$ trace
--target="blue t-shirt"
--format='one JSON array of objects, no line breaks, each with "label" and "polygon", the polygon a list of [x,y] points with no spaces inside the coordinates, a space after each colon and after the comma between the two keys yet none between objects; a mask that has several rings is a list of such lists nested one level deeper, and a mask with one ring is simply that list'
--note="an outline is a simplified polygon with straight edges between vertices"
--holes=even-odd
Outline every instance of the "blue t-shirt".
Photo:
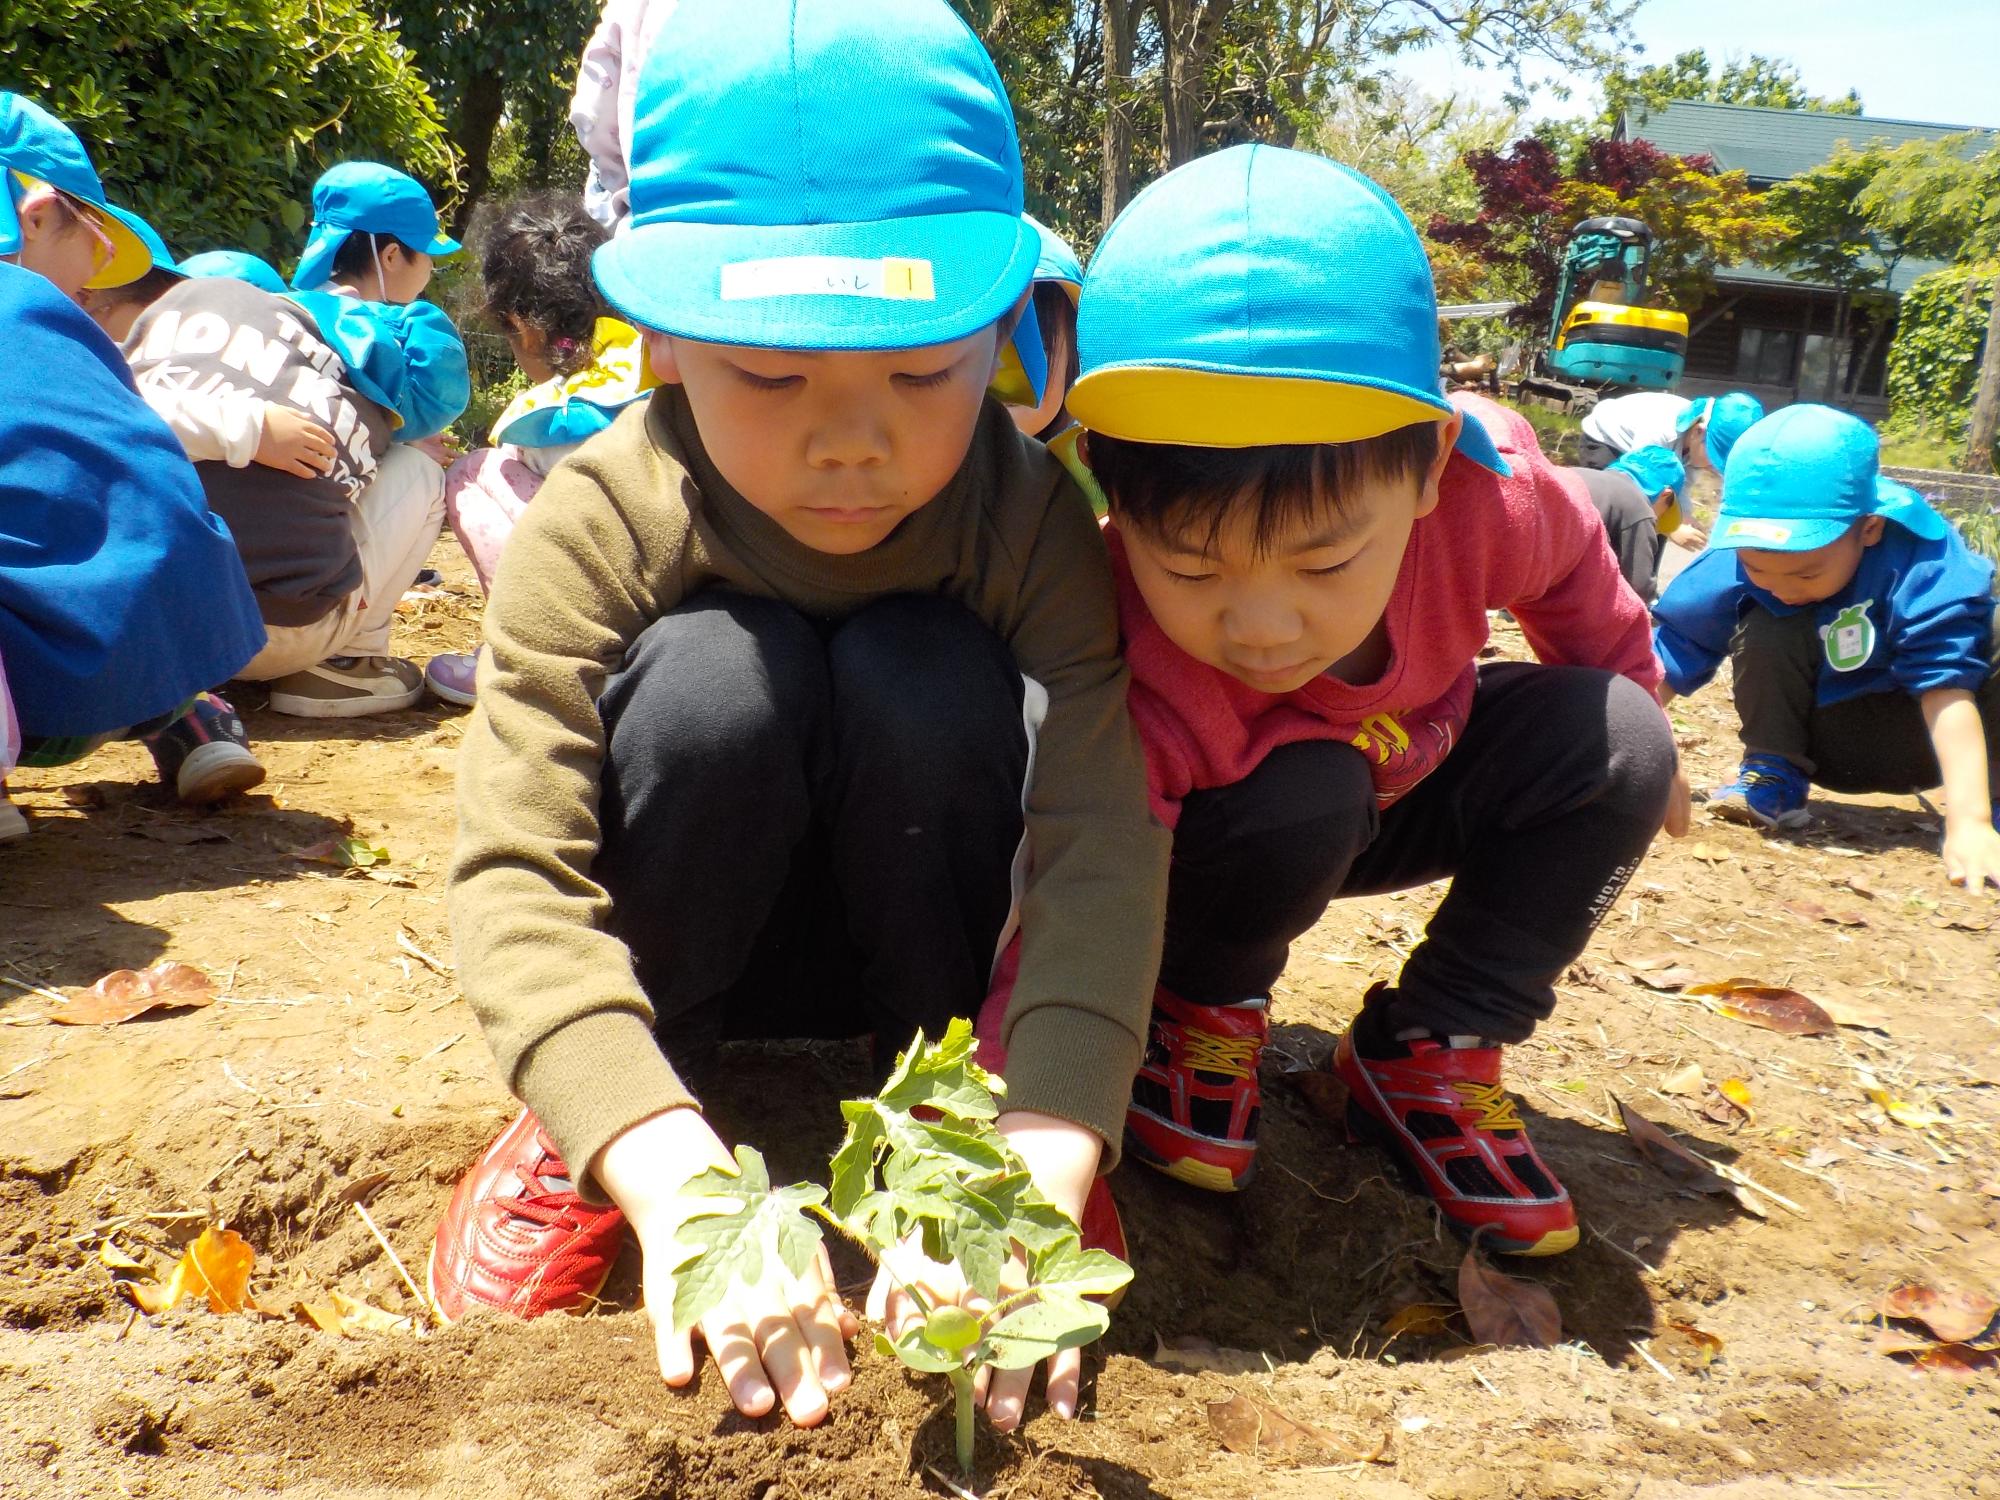
[{"label": "blue t-shirt", "polygon": [[1781,617],[1813,609],[1821,644],[1816,701],[1824,707],[1873,693],[1899,692],[1914,695],[1941,688],[1980,689],[1991,671],[1995,568],[1992,562],[1972,552],[1951,526],[1933,541],[1889,520],[1878,543],[1865,549],[1856,575],[1839,594],[1813,605],[1787,606],[1745,580],[1736,550],[1707,550],[1672,581],[1655,605],[1655,643],[1670,689],[1682,696],[1705,686],[1725,657],[1742,614],[1754,605]]},{"label": "blue t-shirt", "polygon": [[0,362],[0,653],[25,736],[103,735],[157,716],[235,674],[263,647],[266,633],[228,528],[213,515],[178,439],[139,397],[121,353],[89,318],[45,277],[0,261],[0,324],[7,350]]}]

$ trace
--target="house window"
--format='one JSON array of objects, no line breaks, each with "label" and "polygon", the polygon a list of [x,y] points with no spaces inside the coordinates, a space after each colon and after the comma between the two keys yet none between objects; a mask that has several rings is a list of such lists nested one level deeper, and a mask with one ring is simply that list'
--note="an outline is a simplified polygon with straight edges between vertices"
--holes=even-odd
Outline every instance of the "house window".
[{"label": "house window", "polygon": [[1791,384],[1796,361],[1798,336],[1795,331],[1746,327],[1739,329],[1735,374],[1738,379],[1751,384],[1787,386]]},{"label": "house window", "polygon": [[1828,336],[1814,334],[1806,338],[1799,382],[1800,391],[1822,400],[1845,394],[1848,369],[1854,352],[1851,340],[1838,341]]}]

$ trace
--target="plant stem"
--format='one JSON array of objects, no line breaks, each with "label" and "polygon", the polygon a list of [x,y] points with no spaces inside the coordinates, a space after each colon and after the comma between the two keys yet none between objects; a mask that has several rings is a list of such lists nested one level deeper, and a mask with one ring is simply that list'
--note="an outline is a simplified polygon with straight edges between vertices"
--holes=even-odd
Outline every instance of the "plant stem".
[{"label": "plant stem", "polygon": [[975,1374],[969,1367],[952,1373],[950,1377],[954,1391],[956,1406],[956,1454],[961,1474],[969,1477],[973,1471],[974,1449],[974,1388]]}]

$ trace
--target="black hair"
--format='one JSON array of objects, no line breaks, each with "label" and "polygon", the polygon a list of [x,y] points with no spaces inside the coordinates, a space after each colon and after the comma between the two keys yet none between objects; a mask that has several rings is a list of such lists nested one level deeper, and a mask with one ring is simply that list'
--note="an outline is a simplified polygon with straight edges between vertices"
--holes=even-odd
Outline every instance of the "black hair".
[{"label": "black hair", "polygon": [[1246,514],[1254,519],[1253,544],[1260,554],[1287,534],[1329,515],[1343,516],[1353,494],[1370,479],[1391,482],[1422,478],[1438,455],[1439,423],[1424,421],[1371,438],[1342,443],[1219,448],[1139,442],[1089,434],[1089,463],[1118,522],[1165,541],[1190,543],[1207,553],[1231,519]]},{"label": "black hair", "polygon": [[[335,252],[331,267],[331,277],[358,284],[376,268],[375,252],[389,244],[401,242],[391,235],[355,230],[349,233]],[[406,251],[416,252],[406,245]]]},{"label": "black hair", "polygon": [[500,206],[481,227],[484,311],[503,326],[508,318],[540,331],[546,339],[549,363],[562,375],[570,375],[592,364],[594,325],[611,311],[596,288],[591,269],[591,254],[609,238],[607,230],[585,212],[574,193],[542,191],[519,196]]},{"label": "black hair", "polygon": [[151,304],[185,279],[176,273],[154,266],[135,281],[116,287],[91,290],[93,301],[100,299],[111,305],[137,304],[143,307]]},{"label": "black hair", "polygon": [[[1057,282],[1038,282],[1033,289],[1033,304],[1046,355],[1052,362],[1057,352],[1056,343],[1060,334],[1064,366],[1061,371],[1050,369],[1051,378],[1061,374],[1065,393],[1075,385],[1079,372],[1076,307],[1070,289]],[[1045,441],[1071,424],[1065,401],[1052,416],[1048,424],[1034,436]]]}]

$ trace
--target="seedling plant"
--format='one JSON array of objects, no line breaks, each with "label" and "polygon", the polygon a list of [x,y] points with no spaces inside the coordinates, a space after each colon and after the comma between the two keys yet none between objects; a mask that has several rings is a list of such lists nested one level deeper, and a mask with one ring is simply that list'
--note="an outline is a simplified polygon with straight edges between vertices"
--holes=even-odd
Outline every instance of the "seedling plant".
[{"label": "seedling plant", "polygon": [[735,1172],[712,1168],[690,1181],[684,1193],[698,1202],[678,1234],[682,1249],[672,1314],[677,1330],[693,1330],[734,1284],[756,1282],[772,1253],[796,1276],[803,1276],[827,1225],[850,1237],[876,1261],[917,1235],[931,1260],[955,1264],[989,1310],[978,1314],[957,1306],[927,1306],[916,1287],[905,1287],[924,1318],[894,1341],[878,1333],[875,1346],[918,1372],[948,1375],[955,1397],[957,1459],[962,1473],[972,1472],[975,1382],[981,1369],[1020,1370],[1099,1338],[1108,1326],[1108,1312],[1088,1298],[1113,1294],[1131,1279],[1131,1268],[1107,1251],[1083,1249],[1077,1224],[1035,1190],[1025,1165],[994,1127],[1003,1082],[976,1065],[971,1024],[955,1019],[936,1044],[919,1033],[876,1098],[843,1101],[846,1135],[830,1163],[830,1190],[807,1182],[773,1189],[761,1154],[738,1145]]}]

